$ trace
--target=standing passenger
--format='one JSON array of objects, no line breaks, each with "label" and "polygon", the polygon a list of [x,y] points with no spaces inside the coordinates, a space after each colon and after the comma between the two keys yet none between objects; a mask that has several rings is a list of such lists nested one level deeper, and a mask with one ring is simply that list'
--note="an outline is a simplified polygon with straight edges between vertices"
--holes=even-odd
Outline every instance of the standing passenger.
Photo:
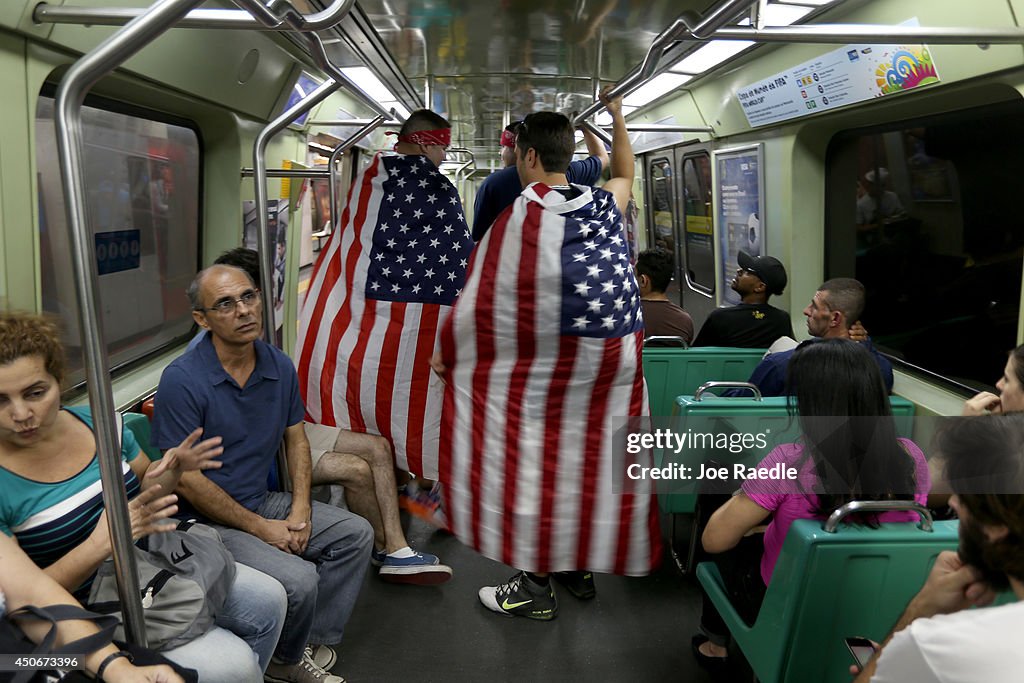
[{"label": "standing passenger", "polygon": [[[259,339],[263,325],[260,293],[244,270],[217,264],[199,273],[187,290],[195,321],[209,333],[196,348],[179,357],[166,368],[160,381],[153,425],[153,445],[165,450],[200,426],[205,434],[223,439],[222,469],[184,474],[178,489],[196,511],[214,523],[237,561],[275,577],[286,587],[288,610],[282,637],[265,679],[280,683],[342,683],[341,677],[327,675],[317,662],[332,662],[330,645],[340,642],[364,575],[372,542],[372,529],[364,519],[333,506],[310,501],[311,457],[302,419],[304,411],[294,367],[288,356]],[[293,492],[268,492],[267,477],[283,437]],[[309,642],[325,645],[307,649]]]},{"label": "standing passenger", "polygon": [[766,303],[771,295],[782,294],[787,283],[787,275],[784,267],[778,259],[768,256],[754,257],[741,250],[738,254],[739,267],[730,287],[740,295],[741,303],[735,306],[717,309],[711,313],[703,325],[694,342],[693,346],[717,346],[751,348],[767,348],[781,337],[793,337],[793,330],[789,314]]},{"label": "standing passenger", "polygon": [[[502,134],[502,160],[506,167],[489,175],[478,188],[474,205],[474,214],[472,236],[475,241],[480,241],[500,214],[515,201],[524,188],[517,170],[514,150],[516,146],[515,136],[506,129]],[[603,144],[589,129],[584,128],[583,133],[586,146],[590,156],[583,160],[570,162],[565,173],[568,182],[591,186],[599,180],[603,171],[608,165],[608,153]],[[517,134],[522,122],[513,125]],[[507,151],[511,146],[512,152]]]},{"label": "standing passenger", "polygon": [[602,99],[615,120],[611,179],[602,190],[568,183],[565,173],[573,152],[573,126],[564,115],[546,112],[530,114],[520,127],[516,145],[517,169],[526,188],[510,210],[505,211],[477,247],[464,291],[444,324],[439,353],[432,359],[435,369],[446,381],[442,434],[442,475],[452,532],[484,555],[521,569],[507,583],[481,588],[478,594],[485,607],[502,614],[548,621],[557,615],[557,603],[549,572],[566,572],[559,577],[572,593],[581,598],[594,597],[592,571],[645,575],[661,557],[653,494],[637,487],[613,492],[614,460],[625,453],[626,426],[615,417],[647,414],[646,391],[641,369],[642,329],[639,297],[622,232],[622,208],[628,203],[634,164],[619,99]]},{"label": "standing passenger", "polygon": [[354,181],[338,227],[320,253],[302,309],[296,354],[300,385],[309,422],[385,437],[391,444],[399,468],[432,479],[437,477],[437,452],[442,390],[429,368],[441,318],[458,297],[473,246],[456,188],[439,170],[451,138],[451,126],[441,115],[419,109],[403,124],[394,153],[379,153]]}]

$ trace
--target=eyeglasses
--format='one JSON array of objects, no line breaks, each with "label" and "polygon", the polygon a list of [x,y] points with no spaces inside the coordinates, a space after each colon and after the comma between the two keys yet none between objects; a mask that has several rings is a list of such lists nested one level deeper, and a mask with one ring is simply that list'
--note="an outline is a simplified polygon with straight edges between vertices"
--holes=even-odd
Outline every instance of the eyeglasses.
[{"label": "eyeglasses", "polygon": [[238,298],[227,298],[219,301],[212,306],[207,308],[197,308],[196,311],[206,312],[210,311],[222,315],[229,315],[234,313],[238,304],[242,304],[247,308],[257,305],[260,302],[261,290],[257,289],[251,289],[246,291]]}]

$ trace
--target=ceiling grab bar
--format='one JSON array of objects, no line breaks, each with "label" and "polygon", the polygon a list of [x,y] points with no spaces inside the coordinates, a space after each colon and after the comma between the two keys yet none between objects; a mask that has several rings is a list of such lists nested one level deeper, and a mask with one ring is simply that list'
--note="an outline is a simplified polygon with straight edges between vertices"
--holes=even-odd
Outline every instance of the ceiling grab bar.
[{"label": "ceiling grab bar", "polygon": [[[609,90],[609,96],[613,98],[631,92],[655,75],[664,50],[671,44],[681,39],[694,37],[694,31],[712,32],[723,25],[742,10],[753,4],[757,0],[725,0],[712,8],[702,17],[690,11],[685,11],[664,31],[655,38],[641,64],[632,70]],[[603,108],[603,104],[598,100],[575,117],[573,121],[574,125],[578,125],[595,114]]]},{"label": "ceiling grab bar", "polygon": [[[246,10],[210,9],[194,9],[177,22],[174,28],[203,28],[290,31],[317,31],[335,27],[348,13],[356,0],[334,0],[328,8],[308,16],[302,15],[289,4],[285,8],[285,15],[291,17],[290,21],[276,14],[263,3],[245,3]],[[40,2],[33,11],[33,21],[37,23],[64,24],[79,24],[115,26],[122,25],[145,12],[144,8],[103,8],[72,6],[58,6]],[[273,21],[268,23],[267,17],[273,17]],[[250,12],[260,12],[256,16]],[[257,4],[262,8],[254,8]]]},{"label": "ceiling grab bar", "polygon": [[337,81],[329,79],[281,114],[261,130],[254,143],[253,158],[254,193],[257,222],[257,250],[259,257],[261,281],[259,284],[264,293],[261,304],[263,315],[263,339],[269,344],[274,345],[274,327],[273,312],[274,296],[273,281],[271,269],[273,265],[268,247],[270,243],[268,212],[266,150],[271,138],[286,127],[299,116],[311,109],[341,87]]},{"label": "ceiling grab bar", "polygon": [[806,24],[782,27],[766,27],[759,29],[743,26],[719,28],[712,38],[724,40],[747,40],[759,43],[765,43],[862,44],[897,44],[905,42],[935,44],[967,45],[1024,44],[1024,30],[1017,28],[996,28],[900,26],[853,24]]},{"label": "ceiling grab bar", "polygon": [[77,282],[80,324],[84,347],[88,395],[94,423],[103,498],[111,536],[114,566],[128,639],[145,647],[147,642],[140,598],[138,572],[131,555],[132,531],[120,460],[120,439],[115,427],[114,404],[97,290],[98,279],[94,248],[86,207],[85,178],[83,164],[84,153],[81,112],[86,95],[96,82],[174,25],[177,20],[203,0],[162,0],[76,61],[66,73],[57,90],[55,104],[55,126],[68,229],[70,234],[74,275]]},{"label": "ceiling grab bar", "polygon": [[[339,200],[337,191],[338,175],[340,171],[338,162],[344,153],[355,146],[357,142],[381,125],[385,120],[385,116],[379,114],[361,127],[334,149],[328,161],[329,179],[329,201],[331,228],[330,232],[333,233],[335,224],[339,217]],[[316,232],[322,231],[323,226],[317,226]],[[397,113],[392,108],[392,115],[397,117]]]}]

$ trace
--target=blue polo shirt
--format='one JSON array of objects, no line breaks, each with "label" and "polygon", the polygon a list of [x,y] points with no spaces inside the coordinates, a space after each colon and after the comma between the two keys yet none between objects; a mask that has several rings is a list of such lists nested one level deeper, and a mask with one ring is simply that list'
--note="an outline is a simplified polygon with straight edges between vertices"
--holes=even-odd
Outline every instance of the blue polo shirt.
[{"label": "blue polo shirt", "polygon": [[[474,216],[472,230],[472,236],[475,241],[480,241],[504,209],[512,205],[523,190],[516,166],[511,166],[490,174],[479,187],[474,204]],[[600,157],[591,156],[586,159],[570,162],[566,174],[568,182],[592,187],[601,176],[602,168]]]},{"label": "blue polo shirt", "polygon": [[211,336],[207,335],[195,347],[172,362],[162,374],[157,395],[151,441],[158,449],[174,448],[199,425],[204,429],[201,439],[221,436],[224,451],[219,459],[224,465],[219,469],[207,470],[203,473],[240,504],[252,511],[257,510],[267,495],[267,476],[287,427],[301,423],[304,415],[304,406],[300,396],[296,372],[291,359],[278,349],[260,341],[255,341],[256,365],[245,386],[241,388],[224,369],[216,355]]}]

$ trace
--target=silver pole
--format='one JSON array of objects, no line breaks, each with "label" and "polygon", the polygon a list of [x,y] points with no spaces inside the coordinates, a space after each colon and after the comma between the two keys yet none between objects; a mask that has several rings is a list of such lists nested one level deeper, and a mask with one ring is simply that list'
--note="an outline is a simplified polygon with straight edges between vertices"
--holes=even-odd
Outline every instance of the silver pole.
[{"label": "silver pole", "polygon": [[[627,125],[627,131],[632,132],[677,132],[681,133],[702,132],[712,132],[713,128],[709,126],[683,126],[668,124],[648,124],[632,123]],[[605,126],[604,130],[612,130],[612,126]]]},{"label": "silver pole", "polygon": [[109,368],[97,290],[98,280],[92,236],[87,216],[81,110],[87,93],[96,82],[171,27],[202,0],[162,0],[74,63],[62,80],[56,94],[55,118],[58,153],[68,227],[71,239],[73,268],[76,282],[89,397],[94,423],[104,504],[110,529],[116,577],[128,638],[145,647],[147,641],[139,593],[138,572],[131,557],[132,533],[120,457],[120,438],[116,431]]},{"label": "silver pole", "polygon": [[[612,143],[612,138],[602,129],[594,125],[588,121],[584,121],[579,125],[588,130],[601,140],[601,141],[610,146]],[[610,126],[608,130],[611,130]]]},{"label": "silver pole", "polygon": [[[284,112],[262,129],[254,142],[253,165],[255,208],[257,212],[257,250],[259,257],[261,272],[261,287],[264,293],[262,299],[264,340],[269,344],[274,344],[273,296],[272,263],[268,246],[270,242],[268,212],[266,150],[270,139],[298,117],[339,89],[340,84],[332,79],[328,79],[305,97]],[[323,177],[321,172],[317,177]]]},{"label": "silver pole", "polygon": [[[326,178],[329,174],[328,170],[314,169],[292,169],[276,168],[274,169],[266,169],[265,174],[267,178]],[[244,178],[254,177],[255,173],[254,169],[249,167],[245,167],[241,169],[241,176]]]},{"label": "silver pole", "polygon": [[[276,18],[271,25],[255,18],[246,10],[206,9],[194,9],[176,23],[175,28],[204,28],[291,31],[318,31],[333,27],[347,15],[356,0],[334,0],[329,7],[320,12],[305,16],[289,8],[284,18]],[[62,6],[40,3],[33,12],[33,20],[38,23],[83,24],[116,26],[124,24],[147,11],[141,8],[105,8]],[[245,3],[248,8],[255,10],[254,5],[263,3]],[[264,7],[263,15],[268,16],[269,8]]]},{"label": "silver pole", "polygon": [[749,27],[735,27],[719,28],[712,37],[725,40],[749,40],[764,43],[772,42],[842,44],[852,43],[889,44],[910,41],[917,43],[944,44],[1024,44],[1024,30],[1016,28],[919,27],[853,24],[821,24],[757,29]]},{"label": "silver pole", "polygon": [[381,125],[386,118],[382,115],[378,115],[363,126],[335,148],[328,160],[329,184],[329,195],[330,217],[332,224],[331,229],[332,233],[339,214],[339,200],[337,195],[338,167],[338,162],[343,154],[360,140]]},{"label": "silver pole", "polygon": [[[360,118],[358,119],[321,120],[313,120],[309,121],[308,126],[364,126],[375,120],[374,118]],[[390,117],[385,117],[382,121],[386,123]]]}]

